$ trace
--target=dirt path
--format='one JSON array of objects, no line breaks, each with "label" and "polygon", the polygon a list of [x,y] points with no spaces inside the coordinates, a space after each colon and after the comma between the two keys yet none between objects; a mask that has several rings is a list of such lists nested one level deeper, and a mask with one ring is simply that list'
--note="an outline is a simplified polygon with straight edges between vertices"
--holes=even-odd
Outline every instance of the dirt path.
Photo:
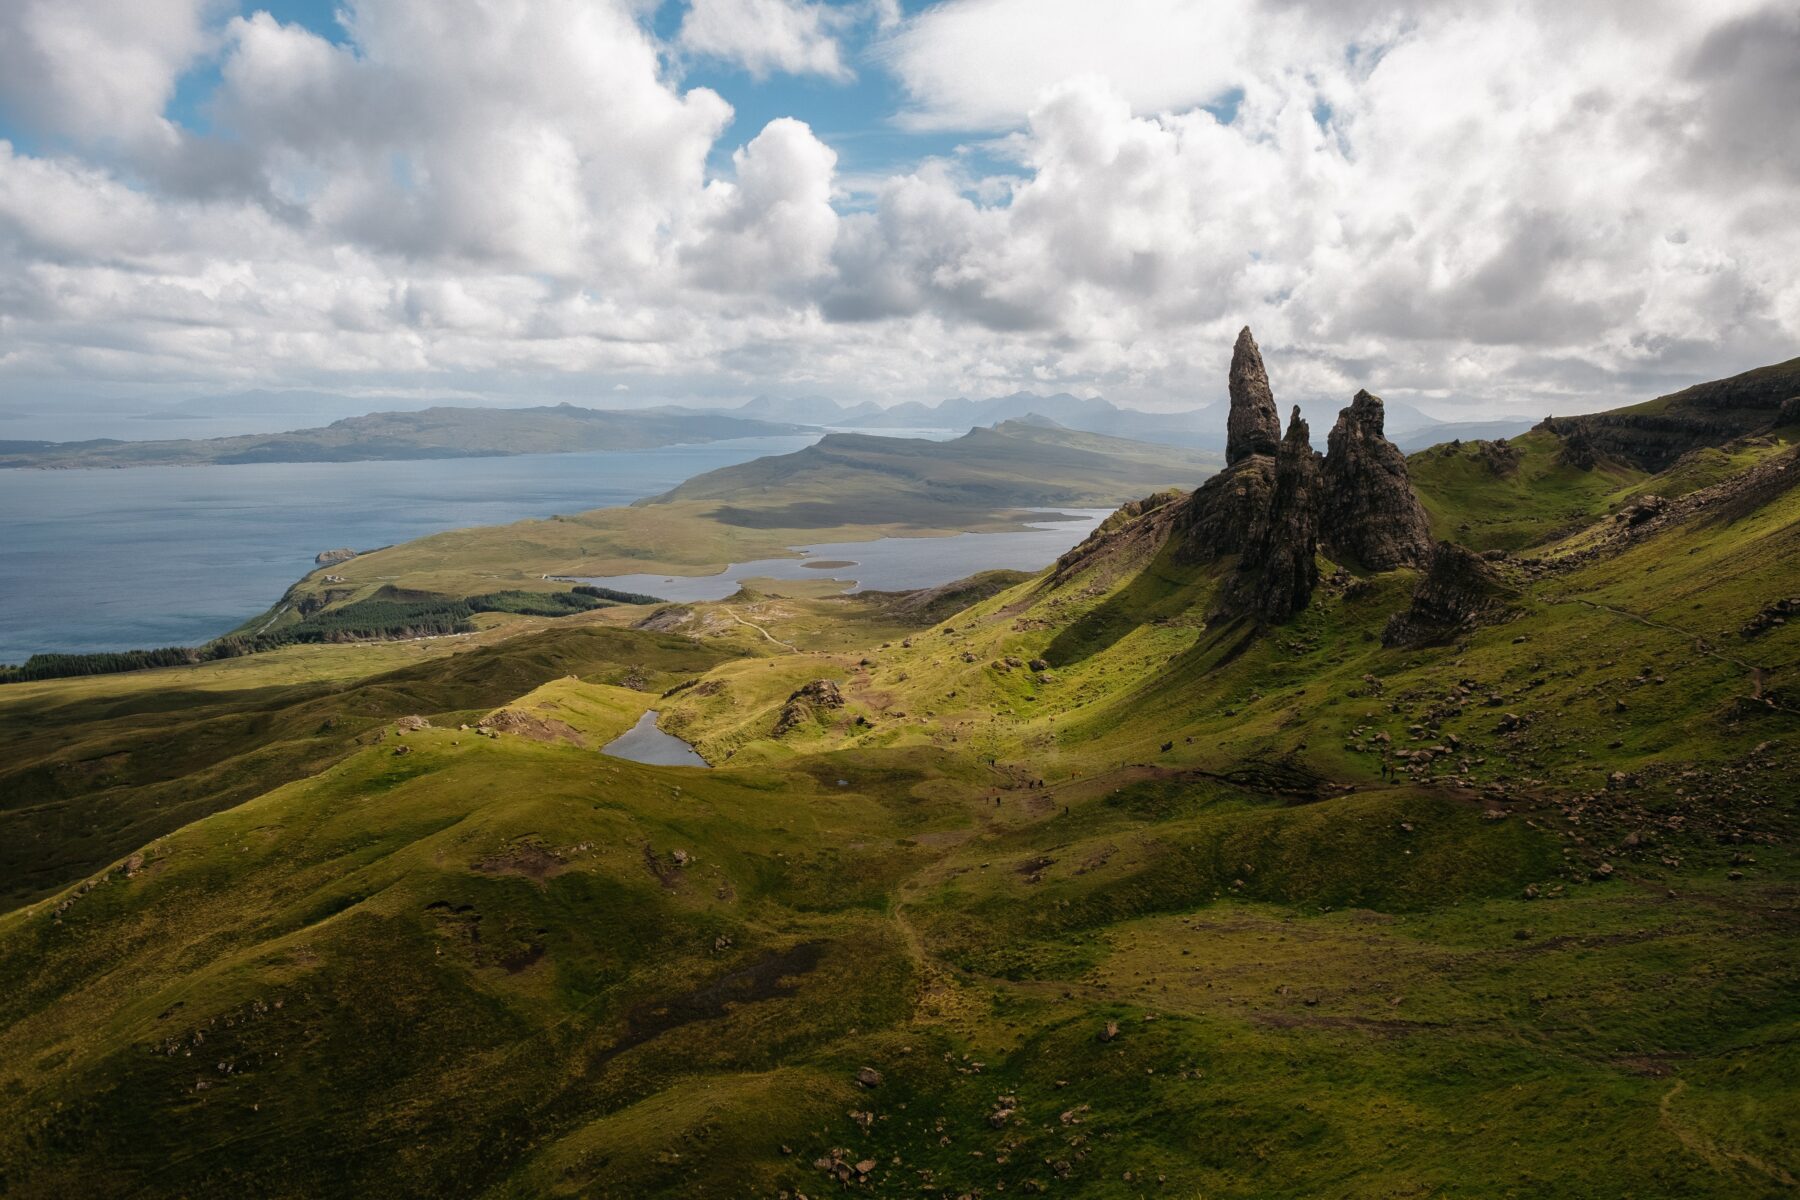
[{"label": "dirt path", "polygon": [[1677,1123],[1671,1111],[1673,1102],[1687,1087],[1686,1081],[1678,1081],[1659,1101],[1659,1119],[1661,1124],[1686,1148],[1707,1162],[1714,1170],[1727,1175],[1732,1174],[1732,1163],[1751,1169],[1770,1179],[1789,1187],[1800,1186],[1800,1180],[1778,1166],[1768,1163],[1746,1152],[1727,1149],[1716,1144]]},{"label": "dirt path", "polygon": [[749,621],[739,615],[729,607],[721,606],[725,612],[740,624],[755,630],[771,642],[794,652],[799,653],[799,648],[793,644],[777,638],[761,625]]}]

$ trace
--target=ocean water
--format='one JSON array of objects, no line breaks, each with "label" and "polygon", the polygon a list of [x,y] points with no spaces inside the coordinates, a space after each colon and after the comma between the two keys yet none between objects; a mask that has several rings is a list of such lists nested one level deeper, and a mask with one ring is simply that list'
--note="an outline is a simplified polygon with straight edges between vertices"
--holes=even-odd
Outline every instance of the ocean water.
[{"label": "ocean water", "polygon": [[731,596],[745,579],[828,579],[842,583],[846,592],[904,590],[932,587],[990,569],[1040,570],[1082,539],[1112,513],[1113,509],[1062,509],[1051,519],[1031,521],[1027,530],[992,533],[968,533],[936,538],[891,537],[862,542],[816,543],[793,547],[805,557],[756,560],[732,564],[723,572],[704,576],[673,576],[654,573],[588,578],[580,581],[681,602],[717,601]]},{"label": "ocean water", "polygon": [[313,555],[342,545],[365,550],[440,531],[622,504],[667,490],[693,475],[763,456],[793,452],[817,439],[811,436],[748,439],[638,451],[392,462],[318,463],[49,471],[0,469],[0,662],[21,662],[35,652],[113,650],[194,644],[220,635],[272,604],[291,583],[313,568]]}]

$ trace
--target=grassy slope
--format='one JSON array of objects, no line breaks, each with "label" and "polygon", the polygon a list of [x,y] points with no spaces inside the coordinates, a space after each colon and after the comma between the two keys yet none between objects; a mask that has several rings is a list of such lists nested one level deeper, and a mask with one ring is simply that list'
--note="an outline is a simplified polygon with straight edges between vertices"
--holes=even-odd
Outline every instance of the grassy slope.
[{"label": "grassy slope", "polygon": [[[1143,537],[1059,584],[1021,581],[952,614],[877,601],[763,594],[672,611],[667,621],[724,659],[656,707],[724,767],[709,772],[618,763],[579,745],[433,731],[362,746],[328,769],[154,840],[138,863],[0,921],[0,1172],[20,1196],[139,1188],[150,1194],[751,1195],[835,1190],[814,1159],[872,1160],[869,1194],[1316,1196],[1771,1196],[1790,1192],[1797,1156],[1794,808],[1782,786],[1800,767],[1793,715],[1745,706],[1751,665],[1791,705],[1800,632],[1786,625],[1744,644],[1734,631],[1766,601],[1791,592],[1800,492],[1727,524],[1693,524],[1525,589],[1515,618],[1436,651],[1387,650],[1378,632],[1411,583],[1403,572],[1318,600],[1297,622],[1259,640],[1200,622],[1218,578]],[[1540,541],[1647,482],[1563,480],[1541,505],[1420,470],[1436,520],[1512,509],[1491,535]],[[652,698],[559,671],[512,693],[596,745]],[[848,707],[770,737],[788,692],[816,677],[842,682]],[[1382,778],[1381,748],[1450,747]],[[853,1083],[863,1064],[885,1076],[873,1090]]]}]

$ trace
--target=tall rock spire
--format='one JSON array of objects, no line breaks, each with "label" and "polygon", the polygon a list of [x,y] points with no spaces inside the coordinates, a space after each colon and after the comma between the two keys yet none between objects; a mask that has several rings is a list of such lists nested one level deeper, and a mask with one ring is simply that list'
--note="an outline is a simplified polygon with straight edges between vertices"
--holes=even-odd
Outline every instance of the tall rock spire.
[{"label": "tall rock spire", "polygon": [[1228,466],[1254,454],[1275,455],[1281,440],[1280,420],[1260,352],[1248,326],[1241,330],[1235,345],[1229,373],[1230,410],[1228,417],[1226,461]]},{"label": "tall rock spire", "polygon": [[1317,582],[1317,513],[1318,457],[1310,446],[1309,428],[1296,406],[1277,452],[1273,487],[1266,509],[1251,532],[1232,579],[1227,584],[1219,615],[1248,616],[1262,624],[1280,624],[1307,607]]},{"label": "tall rock spire", "polygon": [[1366,391],[1359,391],[1328,435],[1328,452],[1321,469],[1319,503],[1319,536],[1325,552],[1334,560],[1380,572],[1402,566],[1423,567],[1432,560],[1434,545],[1428,516],[1410,486],[1405,457],[1385,436],[1383,401]]}]

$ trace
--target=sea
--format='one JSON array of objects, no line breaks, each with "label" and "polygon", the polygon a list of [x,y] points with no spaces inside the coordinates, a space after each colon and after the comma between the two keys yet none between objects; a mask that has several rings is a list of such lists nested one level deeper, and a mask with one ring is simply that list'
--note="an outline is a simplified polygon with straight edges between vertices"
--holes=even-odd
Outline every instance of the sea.
[{"label": "sea", "polygon": [[666,490],[699,473],[809,446],[818,435],[733,440],[630,451],[425,460],[64,470],[0,469],[0,662],[18,663],[39,652],[84,652],[198,644],[225,633],[274,603],[288,586],[312,569],[317,552],[339,547],[368,550],[441,531],[625,504]]},{"label": "sea", "polygon": [[[442,531],[619,505],[662,492],[699,473],[811,445],[817,434],[626,451],[433,460],[67,470],[0,470],[0,663],[20,663],[34,653],[104,651],[198,644],[224,633],[272,605],[290,584],[312,569],[315,554],[338,546],[366,550]],[[815,560],[854,561],[860,569],[805,573],[845,579],[847,587],[933,586],[988,567],[1042,568],[1086,533],[1094,519],[1086,512],[1026,532],[809,547]],[[728,575],[781,573],[804,570],[790,559],[769,564],[737,564]],[[691,593],[675,584],[631,590]],[[943,437],[951,431],[918,429],[905,435]],[[713,592],[725,579],[715,575],[700,585]]]}]

